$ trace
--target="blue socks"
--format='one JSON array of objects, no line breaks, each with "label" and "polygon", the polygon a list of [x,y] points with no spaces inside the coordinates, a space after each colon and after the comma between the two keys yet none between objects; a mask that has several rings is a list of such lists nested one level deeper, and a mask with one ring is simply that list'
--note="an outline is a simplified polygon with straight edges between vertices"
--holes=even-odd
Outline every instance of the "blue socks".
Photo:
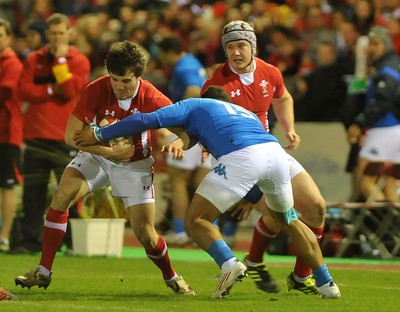
[{"label": "blue socks", "polygon": [[173,224],[172,224],[174,232],[176,233],[180,233],[185,232],[184,223],[184,219],[173,219]]},{"label": "blue socks", "polygon": [[325,263],[323,266],[317,269],[313,269],[312,271],[316,282],[316,286],[319,287],[320,287],[325,284],[333,281],[333,279],[330,274],[326,265]]},{"label": "blue socks", "polygon": [[232,251],[225,242],[224,240],[218,240],[212,244],[207,252],[208,252],[218,265],[221,269],[223,263],[227,261],[232,258],[236,258],[235,257]]}]

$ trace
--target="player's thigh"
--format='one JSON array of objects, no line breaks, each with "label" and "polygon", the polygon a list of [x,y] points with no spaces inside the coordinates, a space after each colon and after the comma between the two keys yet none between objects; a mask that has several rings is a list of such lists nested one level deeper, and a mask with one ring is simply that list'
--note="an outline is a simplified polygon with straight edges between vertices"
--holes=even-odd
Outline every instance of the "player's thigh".
[{"label": "player's thigh", "polygon": [[154,232],[155,208],[155,201],[138,204],[132,205],[127,208],[131,224],[133,230],[137,236],[147,235]]},{"label": "player's thigh", "polygon": [[58,188],[54,194],[51,205],[55,209],[61,211],[65,211],[78,200],[90,192],[89,187],[84,177],[81,172],[71,167],[67,167],[64,171],[61,178]]},{"label": "player's thigh", "polygon": [[197,188],[203,180],[210,170],[210,168],[201,166],[202,167],[199,167],[195,170],[193,175],[192,178],[192,184],[194,188]]},{"label": "player's thigh", "polygon": [[322,196],[318,187],[312,178],[307,171],[300,171],[291,181],[292,183],[293,193],[295,204],[295,208],[303,214],[308,212],[311,209],[313,212],[316,206],[321,207],[325,206],[325,202]]},{"label": "player's thigh", "polygon": [[208,199],[199,193],[195,193],[192,200],[189,208],[186,215],[185,223],[192,224],[199,219],[203,219],[212,222],[221,215],[221,211]]}]

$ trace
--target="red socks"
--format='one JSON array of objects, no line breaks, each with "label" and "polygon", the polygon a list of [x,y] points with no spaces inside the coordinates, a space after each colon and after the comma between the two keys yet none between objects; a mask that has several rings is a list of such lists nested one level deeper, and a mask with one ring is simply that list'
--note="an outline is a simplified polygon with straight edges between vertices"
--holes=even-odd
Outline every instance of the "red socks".
[{"label": "red socks", "polygon": [[248,261],[256,263],[263,263],[263,256],[266,249],[271,239],[275,237],[278,233],[271,232],[265,225],[262,220],[261,216],[254,228],[252,241],[249,253]]},{"label": "red socks", "polygon": [[[312,274],[312,270],[311,269],[300,256],[297,256],[295,265],[294,270],[295,275],[296,275],[301,278],[307,277],[311,275]],[[308,226],[311,230],[316,236],[319,244],[321,240],[324,229],[324,227],[320,228],[316,228],[309,226]]]},{"label": "red socks", "polygon": [[[262,220],[261,216],[254,228],[253,237],[248,258],[248,261],[256,263],[262,263],[264,254],[269,242],[279,233],[275,233],[268,229]],[[297,256],[295,265],[294,269],[294,273],[299,277],[307,277],[312,274],[312,270],[305,262],[301,257]],[[309,227],[316,236],[319,243],[321,239],[325,227],[316,228],[309,226]]]},{"label": "red socks", "polygon": [[55,256],[64,238],[66,232],[68,217],[68,212],[61,212],[54,209],[50,207],[47,213],[44,225],[44,228],[42,244],[42,252],[41,256],[40,265],[51,271]]},{"label": "red socks", "polygon": [[169,280],[173,278],[176,272],[175,271],[172,267],[169,256],[168,252],[168,248],[163,238],[159,235],[158,236],[158,242],[156,247],[152,250],[146,250],[145,249],[147,257],[162,271],[162,273],[164,280]]}]

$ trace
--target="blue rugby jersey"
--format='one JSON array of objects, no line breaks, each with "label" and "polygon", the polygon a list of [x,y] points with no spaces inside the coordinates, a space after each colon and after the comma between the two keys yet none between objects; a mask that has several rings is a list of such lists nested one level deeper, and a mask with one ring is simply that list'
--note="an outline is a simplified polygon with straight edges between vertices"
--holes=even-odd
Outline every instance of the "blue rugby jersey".
[{"label": "blue rugby jersey", "polygon": [[188,53],[180,59],[174,68],[168,90],[169,92],[169,96],[173,102],[176,102],[183,99],[186,89],[190,86],[198,86],[200,89],[205,82],[207,78],[206,71],[200,62],[199,62],[192,54]]},{"label": "blue rugby jersey", "polygon": [[213,99],[205,98],[190,98],[160,109],[151,113],[145,114],[138,113],[130,116],[113,125],[100,129],[104,142],[116,137],[126,136],[141,132],[150,129],[176,127],[184,128],[187,131],[197,140],[217,159],[222,156],[234,151],[239,150],[252,145],[270,142],[280,142],[272,134],[268,133],[264,130],[263,126],[255,114],[241,107],[234,104]]}]

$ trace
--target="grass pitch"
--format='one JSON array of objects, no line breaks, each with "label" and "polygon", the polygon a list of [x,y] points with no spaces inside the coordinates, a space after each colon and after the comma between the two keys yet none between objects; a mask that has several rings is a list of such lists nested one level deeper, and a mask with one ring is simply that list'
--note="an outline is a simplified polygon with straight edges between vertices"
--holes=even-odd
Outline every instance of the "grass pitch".
[{"label": "grass pitch", "polygon": [[[58,255],[53,268],[53,281],[47,290],[34,287],[29,290],[14,286],[14,277],[19,275],[36,266],[39,260],[39,255],[31,256],[0,255],[0,277],[1,285],[11,291],[19,297],[19,301],[0,302],[0,311],[38,311],[42,312],[51,311],[162,311],[186,312],[199,311],[203,312],[236,311],[247,312],[270,311],[276,312],[285,311],[310,312],[337,311],[400,311],[400,261],[383,261],[375,260],[365,261],[327,258],[330,271],[341,290],[342,296],[341,300],[322,300],[317,296],[307,296],[296,291],[287,292],[286,279],[293,266],[294,257],[267,256],[271,272],[280,282],[282,289],[278,294],[269,294],[259,291],[251,279],[247,278],[234,286],[229,297],[221,300],[211,299],[217,280],[211,276],[219,273],[218,267],[203,250],[185,250],[171,249],[170,254],[175,268],[190,284],[198,295],[193,297],[176,296],[164,283],[159,270],[146,258],[141,248],[125,248],[123,258],[87,257],[71,257]],[[243,257],[244,253],[236,252],[237,257]]]}]

